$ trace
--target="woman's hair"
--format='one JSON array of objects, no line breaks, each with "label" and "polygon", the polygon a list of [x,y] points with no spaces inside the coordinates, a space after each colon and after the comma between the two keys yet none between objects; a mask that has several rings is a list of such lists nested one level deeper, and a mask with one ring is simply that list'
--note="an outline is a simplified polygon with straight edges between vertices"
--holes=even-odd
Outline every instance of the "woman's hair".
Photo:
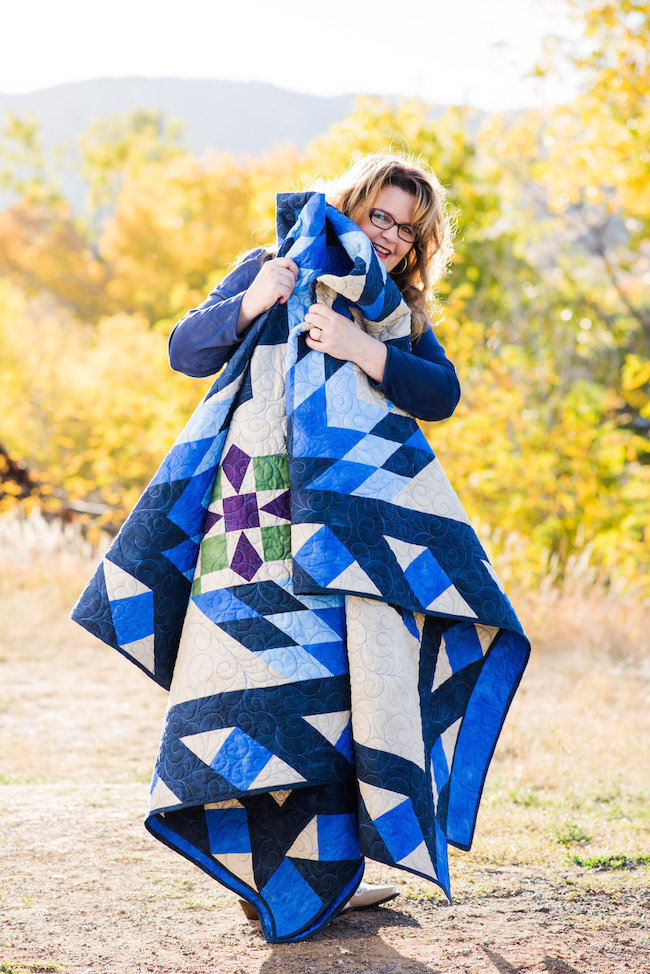
[{"label": "woman's hair", "polygon": [[453,233],[444,190],[430,167],[420,159],[390,149],[364,155],[354,161],[342,176],[330,181],[316,180],[308,188],[324,192],[328,201],[354,222],[361,222],[372,207],[379,193],[387,186],[397,186],[413,196],[415,200],[411,222],[417,232],[417,240],[407,254],[406,266],[401,262],[390,274],[402,293],[412,312],[412,335],[417,338],[427,327],[426,305],[434,302],[436,286],[444,274],[453,253]]}]

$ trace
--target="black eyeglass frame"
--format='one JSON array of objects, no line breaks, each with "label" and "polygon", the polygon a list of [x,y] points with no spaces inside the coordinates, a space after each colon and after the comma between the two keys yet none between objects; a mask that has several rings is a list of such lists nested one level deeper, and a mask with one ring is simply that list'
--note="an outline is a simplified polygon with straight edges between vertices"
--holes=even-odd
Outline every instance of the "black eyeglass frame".
[{"label": "black eyeglass frame", "polygon": [[[415,244],[418,238],[418,234],[414,227],[409,223],[401,224],[397,223],[391,215],[385,211],[379,208],[372,208],[369,212],[369,217],[373,225],[381,229],[391,229],[393,226],[397,226],[397,233],[401,240],[411,244]],[[375,213],[380,213],[383,217],[388,218],[391,222],[387,227],[383,222],[381,225],[375,222],[374,217]],[[412,239],[405,237],[400,231],[404,228],[409,228],[414,235]]]}]

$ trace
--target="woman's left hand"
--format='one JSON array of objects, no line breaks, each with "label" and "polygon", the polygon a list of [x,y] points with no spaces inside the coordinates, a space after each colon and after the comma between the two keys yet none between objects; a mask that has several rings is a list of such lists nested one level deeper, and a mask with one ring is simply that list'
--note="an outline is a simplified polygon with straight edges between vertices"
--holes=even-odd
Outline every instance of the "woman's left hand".
[{"label": "woman's left hand", "polygon": [[373,379],[378,382],[382,380],[387,354],[385,345],[362,330],[350,319],[336,312],[331,308],[321,303],[311,305],[305,317],[305,321],[310,327],[305,341],[310,348],[324,352],[337,359],[355,362]]}]

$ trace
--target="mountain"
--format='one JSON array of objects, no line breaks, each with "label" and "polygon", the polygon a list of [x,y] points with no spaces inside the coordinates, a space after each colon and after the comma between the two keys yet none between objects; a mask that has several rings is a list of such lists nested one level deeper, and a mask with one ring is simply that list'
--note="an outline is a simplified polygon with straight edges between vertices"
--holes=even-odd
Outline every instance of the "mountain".
[{"label": "mountain", "polygon": [[[239,157],[246,156],[259,157],[279,144],[293,143],[300,148],[351,113],[357,96],[353,93],[332,97],[320,97],[279,88],[268,83],[164,78],[127,77],[123,78],[100,78],[60,85],[21,94],[0,94],[0,127],[8,109],[22,119],[31,113],[39,124],[47,151],[63,146],[64,152],[57,166],[61,177],[61,189],[76,210],[83,208],[85,187],[78,170],[78,139],[90,124],[98,119],[125,114],[131,110],[160,111],[168,118],[182,123],[182,142],[186,149],[199,157],[207,150],[228,151]],[[0,209],[9,205],[13,196],[0,193]],[[469,126],[476,127],[485,113],[475,111]],[[431,116],[438,117],[444,110],[443,106],[431,108]]]},{"label": "mountain", "polygon": [[279,143],[293,142],[301,147],[336,121],[343,119],[353,108],[355,95],[349,94],[333,97],[321,97],[285,90],[266,83],[162,78],[127,77],[123,78],[101,78],[66,84],[22,94],[0,94],[0,117],[4,118],[7,108],[21,117],[31,111],[41,124],[45,143],[48,148],[63,142],[73,150],[81,133],[95,119],[124,113],[132,109],[157,110],[185,124],[184,143],[194,154],[200,154],[209,147],[242,155],[259,156]]}]

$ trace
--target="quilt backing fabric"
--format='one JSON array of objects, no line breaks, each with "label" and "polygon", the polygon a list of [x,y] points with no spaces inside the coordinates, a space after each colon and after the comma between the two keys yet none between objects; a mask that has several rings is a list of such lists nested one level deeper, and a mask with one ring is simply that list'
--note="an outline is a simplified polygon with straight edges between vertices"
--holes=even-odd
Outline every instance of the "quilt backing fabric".
[{"label": "quilt backing fabric", "polygon": [[291,299],[258,319],[175,443],[73,610],[73,619],[132,660],[170,693],[145,823],[150,832],[257,907],[264,937],[273,942],[299,940],[317,931],[342,909],[360,881],[365,857],[427,877],[450,895],[447,844],[470,848],[483,783],[503,720],[528,659],[529,643],[464,511],[416,421],[385,398],[358,367],[309,349],[303,338],[305,309],[315,300],[326,302],[378,338],[409,349],[410,312],[361,231],[315,192],[277,197],[279,252],[292,258],[301,272]]}]

